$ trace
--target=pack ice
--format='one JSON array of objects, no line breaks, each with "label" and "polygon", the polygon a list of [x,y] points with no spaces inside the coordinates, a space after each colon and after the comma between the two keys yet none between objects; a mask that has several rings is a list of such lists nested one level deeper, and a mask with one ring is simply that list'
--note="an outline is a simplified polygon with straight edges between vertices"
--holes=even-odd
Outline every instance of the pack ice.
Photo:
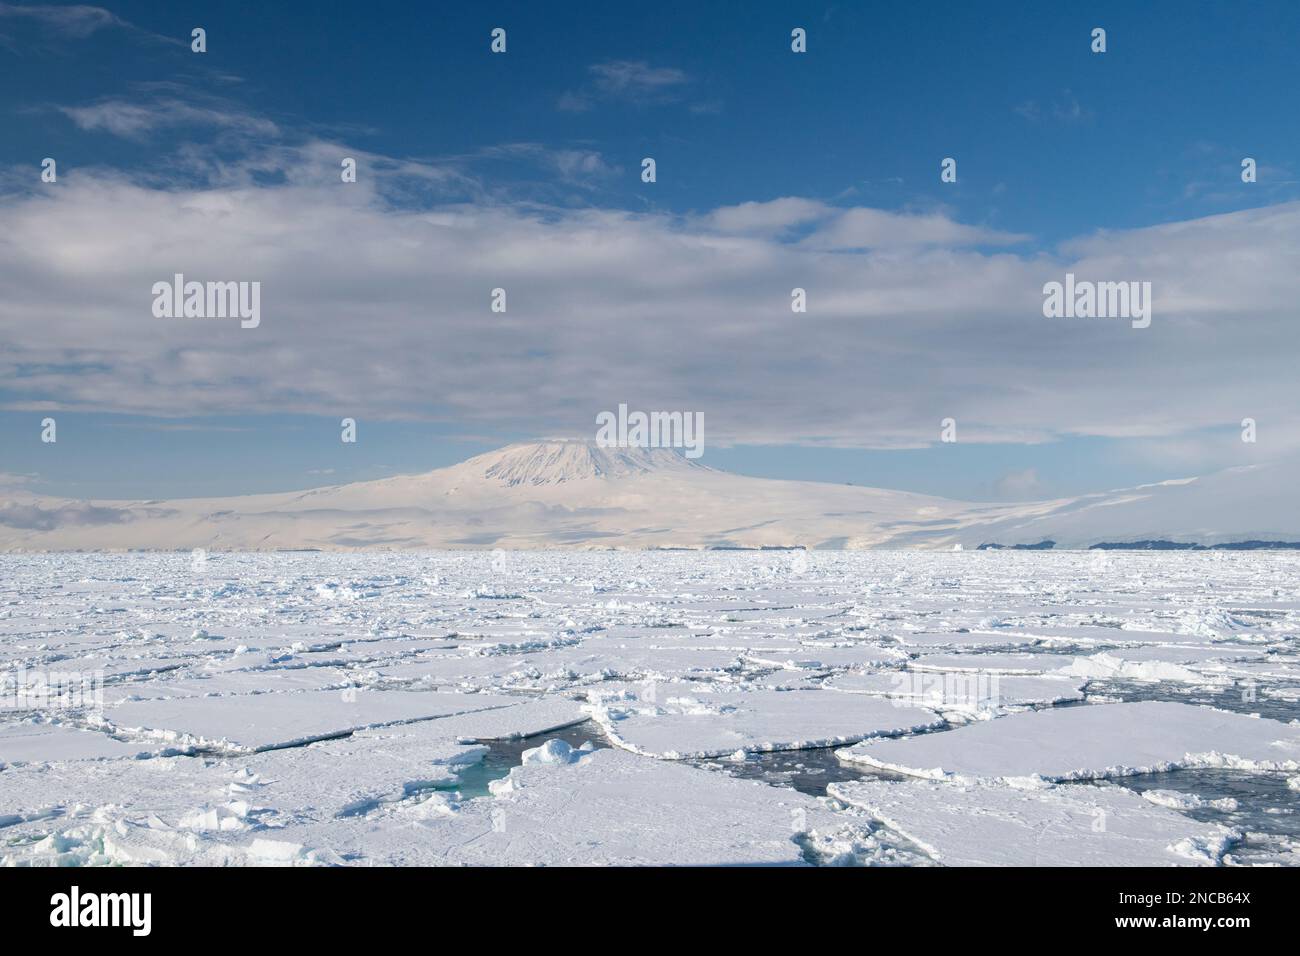
[{"label": "pack ice", "polygon": [[1300,562],[1290,554],[961,552],[428,551],[380,553],[168,553],[0,555],[0,863],[7,865],[850,864],[1207,865],[1300,860],[1300,762]]}]

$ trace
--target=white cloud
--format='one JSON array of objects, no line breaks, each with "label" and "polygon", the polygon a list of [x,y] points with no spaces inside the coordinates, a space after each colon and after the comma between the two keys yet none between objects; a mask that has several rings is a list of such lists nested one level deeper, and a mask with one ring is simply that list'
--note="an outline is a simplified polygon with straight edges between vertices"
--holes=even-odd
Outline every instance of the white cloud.
[{"label": "white cloud", "polygon": [[[583,89],[564,92],[557,101],[557,106],[561,111],[581,112],[591,109],[597,100],[618,100],[639,105],[672,102],[681,99],[692,80],[683,70],[669,67],[655,67],[644,61],[616,60],[594,64],[588,67],[590,81]],[[709,104],[707,111],[716,111],[717,104]]]},{"label": "white cloud", "polygon": [[[418,178],[419,163],[376,160],[356,185],[338,182],[336,147],[315,143],[302,149],[281,148],[215,174],[212,186],[159,188],[84,170],[41,192],[0,200],[7,238],[0,246],[0,370],[13,407],[80,409],[161,415],[283,413],[434,419],[522,434],[589,434],[598,411],[618,406],[704,411],[711,441],[800,442],[887,447],[935,442],[941,418],[956,417],[960,440],[1044,441],[1065,434],[1174,437],[1255,417],[1262,443],[1299,440],[1278,424],[1297,419],[1294,261],[1300,252],[1300,203],[1075,240],[1055,255],[987,249],[1016,239],[937,214],[912,216],[870,209],[842,210],[797,197],[721,209],[690,217],[503,203],[393,205],[394,184]],[[1042,317],[1042,284],[1070,270],[1083,278],[1152,281],[1156,311],[1149,330],[1107,320],[1049,320]],[[218,321],[154,319],[150,286],[176,272],[198,279],[262,281],[262,323],[255,331]],[[492,314],[488,297],[495,286],[508,289],[509,312]],[[281,185],[255,185],[249,169],[284,171]],[[790,289],[807,288],[809,313],[790,312]],[[794,242],[782,233],[793,226],[811,227],[811,235]]]},{"label": "white cloud", "polygon": [[1091,121],[1093,117],[1092,111],[1084,107],[1073,93],[1069,89],[1062,91],[1060,96],[1044,105],[1035,100],[1028,100],[1014,107],[1013,111],[1024,118],[1035,123],[1049,118],[1063,124],[1072,124]]},{"label": "white cloud", "polygon": [[826,219],[836,214],[837,210],[822,202],[794,197],[786,197],[764,202],[749,202],[715,209],[702,220],[704,224],[720,232],[759,235],[775,235],[783,233],[799,225]]},{"label": "white cloud", "polygon": [[161,128],[183,126],[204,126],[237,130],[245,133],[271,137],[278,135],[279,131],[273,122],[241,112],[193,106],[175,99],[163,99],[148,105],[117,99],[107,99],[88,106],[58,108],[81,129],[91,131],[101,130],[123,137],[136,137]]},{"label": "white cloud", "polygon": [[630,95],[635,96],[661,92],[684,85],[689,81],[687,75],[679,69],[664,67],[653,67],[643,61],[631,61],[623,60],[595,64],[588,68],[599,89],[612,95]]},{"label": "white cloud", "polygon": [[25,20],[36,23],[52,31],[76,39],[84,38],[102,29],[112,26],[127,26],[125,22],[106,9],[87,5],[18,5],[0,2],[0,17]]},{"label": "white cloud", "polygon": [[499,159],[525,160],[569,185],[592,186],[600,184],[621,173],[621,167],[610,165],[599,151],[579,148],[550,148],[538,143],[513,143],[481,150],[472,159],[484,160]]},{"label": "white cloud", "polygon": [[57,40],[80,40],[88,38],[102,30],[112,28],[122,30],[138,39],[150,42],[187,47],[189,43],[188,34],[184,39],[158,35],[138,28],[105,8],[80,4],[59,5],[51,4],[13,4],[0,2],[0,18],[13,22],[31,24],[44,35]]}]

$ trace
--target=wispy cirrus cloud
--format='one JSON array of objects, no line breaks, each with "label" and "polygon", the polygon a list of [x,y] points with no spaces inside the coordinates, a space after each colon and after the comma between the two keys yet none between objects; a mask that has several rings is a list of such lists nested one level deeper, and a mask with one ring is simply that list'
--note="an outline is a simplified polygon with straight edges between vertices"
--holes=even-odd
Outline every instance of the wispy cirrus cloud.
[{"label": "wispy cirrus cloud", "polygon": [[472,156],[462,157],[462,163],[471,164],[483,160],[501,160],[526,162],[555,176],[564,183],[589,188],[605,183],[622,172],[622,168],[608,162],[600,151],[587,148],[550,147],[540,143],[512,143],[484,149]]},{"label": "wispy cirrus cloud", "polygon": [[594,77],[597,88],[610,95],[626,95],[635,96],[658,93],[683,86],[689,81],[687,75],[680,69],[665,67],[653,67],[643,61],[618,60],[593,65],[588,69]]},{"label": "wispy cirrus cloud", "polygon": [[178,99],[166,98],[144,102],[115,98],[107,98],[86,106],[58,107],[78,128],[87,131],[104,131],[120,137],[137,138],[160,129],[193,126],[230,130],[266,137],[278,136],[280,130],[274,122],[237,110],[193,105]]},{"label": "wispy cirrus cloud", "polygon": [[0,3],[0,18],[27,21],[64,36],[79,39],[87,37],[103,29],[111,27],[128,27],[132,26],[106,9],[88,5],[23,5]]},{"label": "wispy cirrus cloud", "polygon": [[1019,104],[1012,110],[1018,115],[1031,122],[1037,123],[1051,121],[1063,124],[1071,124],[1092,121],[1094,113],[1083,105],[1071,90],[1065,89],[1056,97],[1046,101],[1031,99]]},{"label": "wispy cirrus cloud", "polygon": [[[148,41],[184,46],[188,45],[188,40],[156,34],[140,28],[102,7],[79,4],[60,5],[50,4],[15,4],[0,2],[0,20],[17,25],[25,25],[38,31],[47,41],[51,39],[67,41],[84,40],[104,30],[120,29]],[[10,48],[15,47],[10,38]]]},{"label": "wispy cirrus cloud", "polygon": [[677,68],[652,66],[645,61],[615,60],[594,64],[588,67],[589,81],[582,88],[562,94],[557,104],[562,111],[580,112],[590,109],[598,102],[604,100],[616,100],[639,105],[661,104],[682,99],[692,81],[685,72]]}]

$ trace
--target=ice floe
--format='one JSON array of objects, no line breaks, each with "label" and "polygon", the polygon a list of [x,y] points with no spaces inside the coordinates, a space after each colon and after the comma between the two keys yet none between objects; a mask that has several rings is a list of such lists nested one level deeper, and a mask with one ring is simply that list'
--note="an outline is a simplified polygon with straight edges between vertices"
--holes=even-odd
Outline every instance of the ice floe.
[{"label": "ice floe", "polygon": [[826,747],[882,735],[893,735],[941,727],[945,721],[931,711],[899,702],[856,695],[834,695],[824,690],[774,691],[719,687],[715,685],[648,682],[607,691],[589,692],[590,712],[616,745],[641,754],[669,759],[717,757],[736,753]]},{"label": "ice floe", "polygon": [[118,732],[188,745],[217,746],[227,749],[253,751],[281,748],[345,734],[364,728],[429,719],[507,706],[517,702],[512,698],[482,694],[364,690],[308,691],[294,694],[207,698],[176,698],[128,701],[108,712],[109,724]]},{"label": "ice floe", "polygon": [[151,746],[127,743],[100,732],[55,724],[26,722],[14,724],[0,725],[0,769],[6,765],[81,760],[95,760],[141,756],[160,749],[157,745]]},{"label": "ice floe", "polygon": [[1082,701],[1084,697],[1084,682],[1070,677],[995,673],[987,674],[977,670],[968,671],[932,672],[909,670],[895,671],[853,672],[835,675],[821,685],[831,690],[892,698],[941,711],[959,711],[979,714],[1005,711],[1010,709]]},{"label": "ice floe", "polygon": [[1080,780],[1194,767],[1222,766],[1261,770],[1300,770],[1300,726],[1197,706],[1159,701],[1062,707],[1026,712],[941,732],[899,740],[867,740],[838,752],[840,759],[921,777],[961,781],[994,780],[1018,782]]},{"label": "ice floe", "polygon": [[828,811],[819,801],[794,792],[738,780],[685,765],[649,760],[623,751],[606,749],[585,754],[571,750],[556,758],[525,760],[495,791],[492,799],[462,811],[454,821],[438,821],[436,829],[457,832],[448,856],[457,863],[513,864],[543,861],[565,865],[619,864],[710,865],[800,865],[806,863],[805,842],[810,835],[852,831],[865,843],[871,842],[861,824]]},{"label": "ice floe", "polygon": [[1216,864],[1240,834],[1226,827],[1200,823],[1120,788],[1074,785],[1035,790],[925,782],[856,781],[830,784],[830,796],[863,810],[917,845],[938,862],[946,865],[1051,866],[1159,866]]}]

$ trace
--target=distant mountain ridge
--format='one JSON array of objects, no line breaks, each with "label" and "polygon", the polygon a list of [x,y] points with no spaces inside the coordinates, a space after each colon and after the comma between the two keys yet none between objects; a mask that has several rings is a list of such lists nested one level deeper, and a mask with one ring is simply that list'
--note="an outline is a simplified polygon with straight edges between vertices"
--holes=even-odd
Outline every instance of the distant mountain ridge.
[{"label": "distant mountain ridge", "polygon": [[436,471],[287,493],[158,501],[77,501],[14,491],[0,493],[0,550],[227,549],[231,550],[407,548],[915,548],[1042,547],[1048,540],[1058,549],[1167,543],[1175,547],[1300,541],[1300,510],[1295,503],[1295,468],[1289,463],[1235,468],[1209,475],[1057,500],[1011,504],[970,503],[907,492],[837,484],[746,477],[714,469],[670,449],[606,448],[589,441],[549,440],[512,445]]}]

